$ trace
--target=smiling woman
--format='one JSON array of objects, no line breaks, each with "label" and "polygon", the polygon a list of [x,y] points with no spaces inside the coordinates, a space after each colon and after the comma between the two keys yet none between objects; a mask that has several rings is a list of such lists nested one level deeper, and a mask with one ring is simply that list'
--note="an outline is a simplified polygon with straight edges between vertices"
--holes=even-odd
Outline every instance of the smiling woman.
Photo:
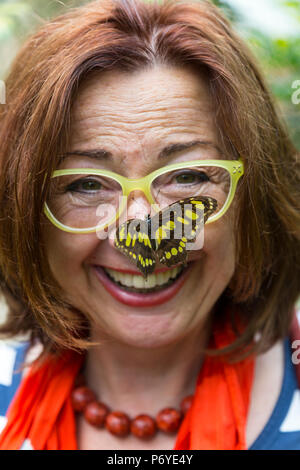
[{"label": "smiling woman", "polygon": [[[263,440],[265,424],[276,434],[271,444],[277,448],[300,448],[300,422],[294,423],[294,432],[282,441],[279,429],[286,416],[295,416],[293,397],[298,392],[289,336],[296,338],[295,305],[299,292],[299,173],[296,150],[290,142],[251,55],[216,8],[207,1],[148,3],[132,0],[103,0],[75,9],[44,26],[24,46],[7,77],[7,105],[1,109],[0,238],[1,288],[10,309],[7,323],[0,328],[3,336],[31,332],[27,355],[37,343],[41,352],[22,380],[6,415],[7,421],[0,438],[0,449],[19,449],[25,443],[35,449],[229,449],[268,448],[268,440]],[[205,244],[187,251],[186,242],[191,240],[200,220],[205,224]],[[133,232],[127,238],[114,227],[138,219],[145,232]],[[168,209],[179,202],[179,210],[165,226],[163,218]],[[191,238],[183,235],[177,240],[172,234],[177,226],[186,228]],[[282,412],[281,389],[291,397]],[[146,230],[157,221],[154,240]],[[275,423],[271,416],[280,409],[282,420]],[[146,262],[155,264],[144,279]],[[185,210],[185,202],[194,203],[195,211]],[[154,203],[159,213],[151,218]]]}]

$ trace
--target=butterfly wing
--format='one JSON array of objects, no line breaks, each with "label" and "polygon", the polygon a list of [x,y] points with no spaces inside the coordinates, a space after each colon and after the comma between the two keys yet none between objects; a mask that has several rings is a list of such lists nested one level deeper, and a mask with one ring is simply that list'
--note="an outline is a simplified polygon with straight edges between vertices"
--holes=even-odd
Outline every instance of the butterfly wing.
[{"label": "butterfly wing", "polygon": [[140,219],[133,219],[125,221],[117,230],[114,242],[115,247],[136,264],[137,267],[142,273],[145,278],[154,271],[156,262],[155,256],[148,233],[148,222]]},{"label": "butterfly wing", "polygon": [[182,263],[186,263],[187,254],[186,243],[195,241],[202,226],[208,218],[217,208],[217,201],[211,197],[193,197],[181,200],[169,206],[156,214],[150,220],[133,219],[126,221],[117,229],[114,243],[115,247],[135,263],[137,267],[142,273],[146,277],[154,271],[156,262],[156,255],[160,262],[170,267]]},{"label": "butterfly wing", "polygon": [[186,263],[187,256],[186,243],[195,241],[200,230],[209,217],[217,209],[217,201],[210,197],[193,197],[178,201],[157,214],[151,219],[152,230],[155,234],[156,244],[156,253],[160,262],[170,267],[182,263]]}]

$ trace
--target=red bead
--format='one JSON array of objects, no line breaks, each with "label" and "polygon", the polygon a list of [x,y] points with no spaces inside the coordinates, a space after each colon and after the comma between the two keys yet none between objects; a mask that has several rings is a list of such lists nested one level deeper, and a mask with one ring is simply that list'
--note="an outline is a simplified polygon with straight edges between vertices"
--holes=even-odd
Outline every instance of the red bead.
[{"label": "red bead", "polygon": [[153,436],[156,432],[157,430],[155,420],[151,417],[147,415],[139,415],[131,421],[131,433],[140,438],[147,438]]},{"label": "red bead", "polygon": [[79,412],[84,410],[88,403],[89,403],[96,400],[96,395],[87,387],[83,386],[77,388],[73,390],[71,397],[74,410]]},{"label": "red bead", "polygon": [[103,427],[105,422],[106,416],[108,415],[109,411],[108,407],[104,404],[100,402],[96,401],[91,401],[93,402],[88,403],[84,411],[84,416],[87,421],[92,425],[98,427]]},{"label": "red bead", "polygon": [[186,397],[181,401],[180,407],[183,414],[185,415],[191,406],[193,401],[194,397],[195,396],[191,395]]},{"label": "red bead", "polygon": [[113,434],[119,436],[125,436],[129,434],[130,430],[130,420],[128,416],[124,413],[120,411],[115,411],[108,414],[105,421],[105,425],[108,431],[109,431]]},{"label": "red bead", "polygon": [[159,412],[156,418],[156,422],[158,427],[161,431],[168,432],[174,432],[178,430],[182,417],[182,413],[179,411],[173,408],[166,408]]}]

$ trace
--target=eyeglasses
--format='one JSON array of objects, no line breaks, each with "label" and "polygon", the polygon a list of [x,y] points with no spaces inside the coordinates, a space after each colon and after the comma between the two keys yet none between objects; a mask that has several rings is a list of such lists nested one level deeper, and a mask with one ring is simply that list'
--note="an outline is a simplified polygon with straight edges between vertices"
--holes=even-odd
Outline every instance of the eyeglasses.
[{"label": "eyeglasses", "polygon": [[131,179],[107,170],[84,168],[78,168],[55,170],[51,176],[49,193],[44,206],[44,213],[53,224],[61,230],[73,233],[89,233],[104,229],[115,222],[127,207],[127,198],[132,191],[140,190],[157,211],[185,198],[199,196],[208,196],[217,200],[217,210],[207,220],[206,224],[214,222],[225,214],[233,200],[239,179],[244,173],[243,161],[239,160],[197,160],[177,163],[162,167],[139,179]]}]

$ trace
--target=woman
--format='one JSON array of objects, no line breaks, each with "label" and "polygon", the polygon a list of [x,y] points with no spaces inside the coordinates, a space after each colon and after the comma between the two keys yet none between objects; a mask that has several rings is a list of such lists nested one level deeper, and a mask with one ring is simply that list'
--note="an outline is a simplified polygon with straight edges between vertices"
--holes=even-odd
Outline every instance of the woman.
[{"label": "woman", "polygon": [[[7,104],[1,111],[1,224],[0,233],[2,290],[10,308],[2,333],[11,336],[31,332],[27,363],[34,347],[40,347],[37,360],[24,374],[7,412],[0,442],[1,449],[213,449],[300,448],[300,422],[295,410],[299,393],[292,354],[297,332],[295,306],[299,293],[299,173],[297,153],[275,111],[272,101],[250,53],[215,6],[205,1],[193,3],[147,3],[125,0],[114,2],[103,0],[75,9],[49,23],[27,41],[15,61],[7,81]],[[143,277],[146,260],[155,255],[155,246],[122,237],[121,229],[127,221],[153,216],[152,224],[160,231],[151,203],[160,211],[191,197],[199,199],[206,224],[204,245],[187,251],[183,237],[175,246],[183,248],[182,256],[168,266],[166,253],[173,255],[169,236],[165,236],[165,259],[161,255],[150,278]],[[188,218],[185,213],[172,224],[183,226]]]}]

